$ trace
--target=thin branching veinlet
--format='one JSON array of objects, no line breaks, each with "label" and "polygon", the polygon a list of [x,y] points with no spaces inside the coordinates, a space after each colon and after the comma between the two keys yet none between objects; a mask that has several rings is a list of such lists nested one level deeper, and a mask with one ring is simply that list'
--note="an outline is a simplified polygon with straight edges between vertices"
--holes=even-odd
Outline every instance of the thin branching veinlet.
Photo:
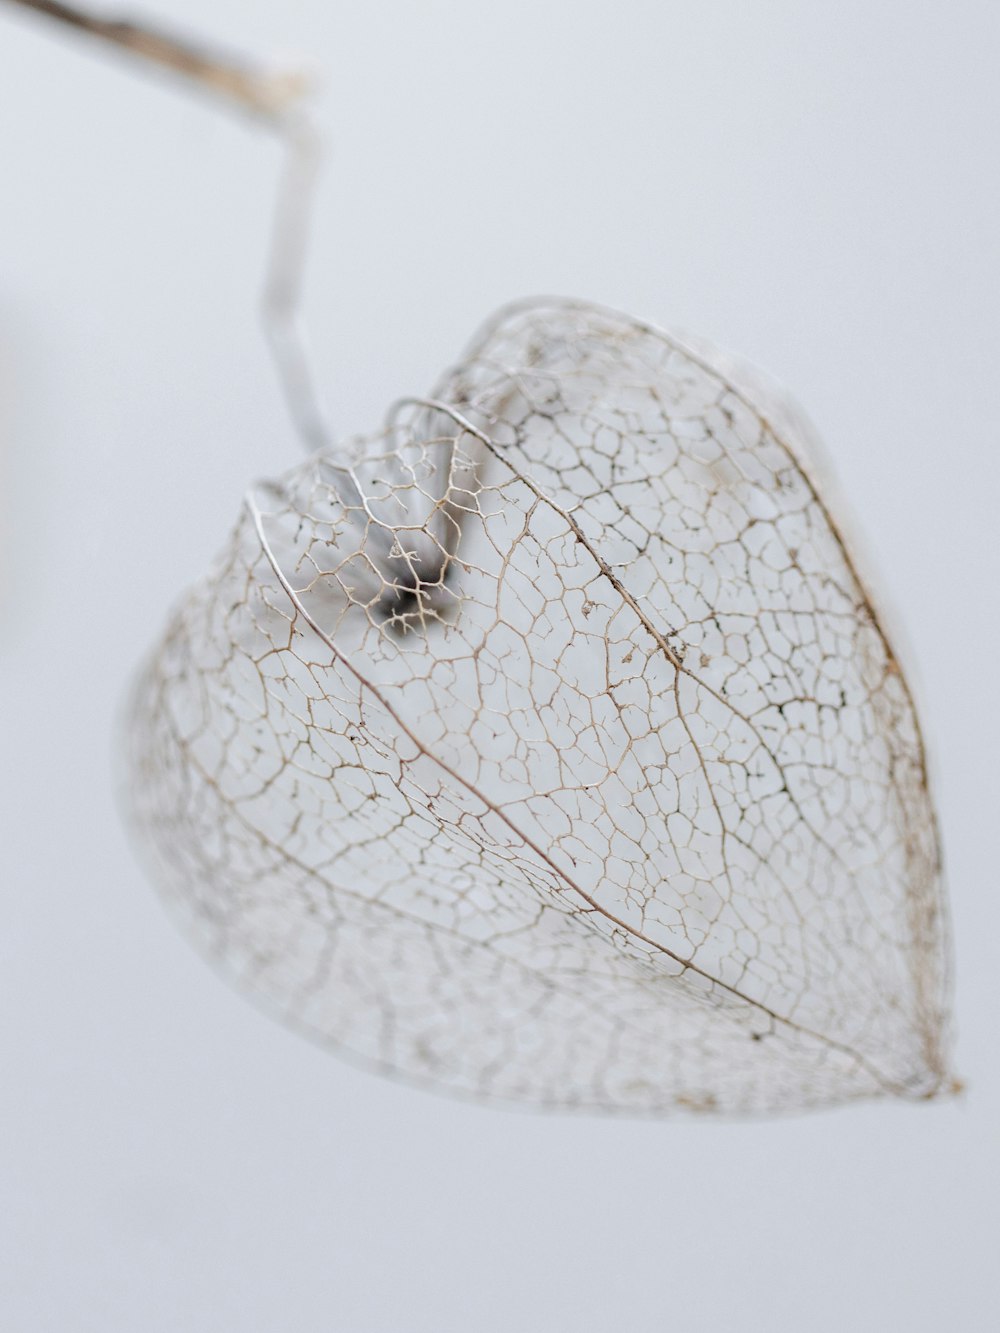
[{"label": "thin branching veinlet", "polygon": [[131,723],[134,810],[160,882],[205,951],[293,1025],[373,1065],[456,1093],[553,1107],[633,1112],[775,1112],[886,1094],[922,1099],[948,1089],[948,950],[938,843],[919,727],[899,665],[807,465],[805,430],[780,397],[722,358],[630,318],[580,303],[543,302],[504,310],[429,398],[401,404],[382,435],[318,453],[276,482],[253,488],[218,564],[183,602],[138,684]]}]

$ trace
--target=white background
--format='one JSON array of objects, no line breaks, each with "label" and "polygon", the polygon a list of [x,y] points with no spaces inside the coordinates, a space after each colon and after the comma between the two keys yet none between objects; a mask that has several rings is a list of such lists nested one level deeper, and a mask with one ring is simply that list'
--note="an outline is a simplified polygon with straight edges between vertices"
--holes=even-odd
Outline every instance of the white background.
[{"label": "white background", "polygon": [[747,355],[792,387],[818,424],[908,641],[935,766],[957,935],[959,1068],[970,1086],[964,1100],[926,1106],[880,1104],[761,1124],[548,1119],[460,1105],[362,1074],[270,1023],[221,984],[175,933],[136,866],[115,810],[115,725],[125,684],[177,595],[223,540],[246,483],[299,457],[256,324],[257,290],[279,155],[273,143],[225,113],[0,4],[0,697],[3,777],[0,1086],[2,1324],[18,1333],[440,1333],[752,1330],[991,1330],[1000,1327],[998,1005],[998,465],[1000,8],[989,0],[819,0],[323,4],[323,0],[162,0],[161,16],[263,55],[300,51],[327,74],[318,114],[332,139],[309,276],[309,318],[321,377],[340,428],[371,429],[396,395],[424,392],[494,305],[538,290],[587,297],[701,333]]}]

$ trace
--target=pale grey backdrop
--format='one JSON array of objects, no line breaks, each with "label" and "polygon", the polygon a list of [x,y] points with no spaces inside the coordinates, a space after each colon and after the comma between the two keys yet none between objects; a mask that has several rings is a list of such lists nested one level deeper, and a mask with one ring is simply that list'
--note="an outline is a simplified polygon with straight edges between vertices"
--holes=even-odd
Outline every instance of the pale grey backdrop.
[{"label": "pale grey backdrop", "polygon": [[26,1333],[491,1333],[495,1330],[991,1330],[1000,1326],[998,1271],[998,714],[998,183],[1000,8],[989,0],[586,2],[324,4],[323,0],[162,0],[161,13],[258,53],[303,52],[327,74],[320,116],[333,140],[309,280],[309,316],[322,378],[343,429],[368,429],[395,395],[425,391],[480,319],[503,300],[541,290],[588,297],[705,334],[755,359],[794,389],[819,426],[908,638],[935,764],[958,942],[959,1067],[970,1083],[964,1102],[923,1107],[883,1104],[767,1124],[639,1123],[541,1118],[461,1106],[359,1073],[270,1023],[221,984],[175,933],[135,865],[115,813],[112,737],[121,691],[179,589],[201,570],[228,528],[246,482],[299,456],[255,323],[257,287],[278,156],[273,144],[235,120],[0,7],[0,410],[3,825],[0,1257],[4,1327]]}]

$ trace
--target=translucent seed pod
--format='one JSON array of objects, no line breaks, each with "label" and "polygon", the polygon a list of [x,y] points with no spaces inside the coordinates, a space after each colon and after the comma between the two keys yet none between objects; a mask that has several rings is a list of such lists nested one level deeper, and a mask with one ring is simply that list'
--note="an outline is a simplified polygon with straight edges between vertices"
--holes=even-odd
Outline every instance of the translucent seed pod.
[{"label": "translucent seed pod", "polygon": [[293,1026],[367,1064],[457,1094],[575,1111],[772,1113],[884,1095],[923,1099],[949,1088],[948,947],[937,834],[918,719],[897,659],[814,478],[806,430],[787,402],[717,352],[592,305],[548,301],[504,310],[427,399],[400,407],[383,434],[319,452],[275,482],[253,488],[215,568],[184,599],[138,681],[130,722],[133,815],[159,884],[199,946],[242,986]]}]

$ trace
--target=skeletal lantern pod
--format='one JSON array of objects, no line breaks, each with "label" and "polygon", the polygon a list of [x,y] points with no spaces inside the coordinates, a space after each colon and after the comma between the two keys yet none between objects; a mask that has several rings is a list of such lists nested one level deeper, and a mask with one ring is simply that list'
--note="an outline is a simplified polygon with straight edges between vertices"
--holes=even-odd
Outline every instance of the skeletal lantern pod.
[{"label": "skeletal lantern pod", "polygon": [[504,310],[427,400],[402,406],[381,435],[318,452],[278,480],[250,489],[233,534],[210,574],[185,597],[137,684],[129,726],[134,817],[160,885],[202,949],[286,1022],[368,1064],[457,1094],[571,1110],[776,1112],[887,1094],[924,1099],[948,1088],[948,954],[937,835],[919,727],[906,681],[809,469],[807,433],[784,399],[711,347],[691,345],[628,317],[580,303],[542,302]]}]

